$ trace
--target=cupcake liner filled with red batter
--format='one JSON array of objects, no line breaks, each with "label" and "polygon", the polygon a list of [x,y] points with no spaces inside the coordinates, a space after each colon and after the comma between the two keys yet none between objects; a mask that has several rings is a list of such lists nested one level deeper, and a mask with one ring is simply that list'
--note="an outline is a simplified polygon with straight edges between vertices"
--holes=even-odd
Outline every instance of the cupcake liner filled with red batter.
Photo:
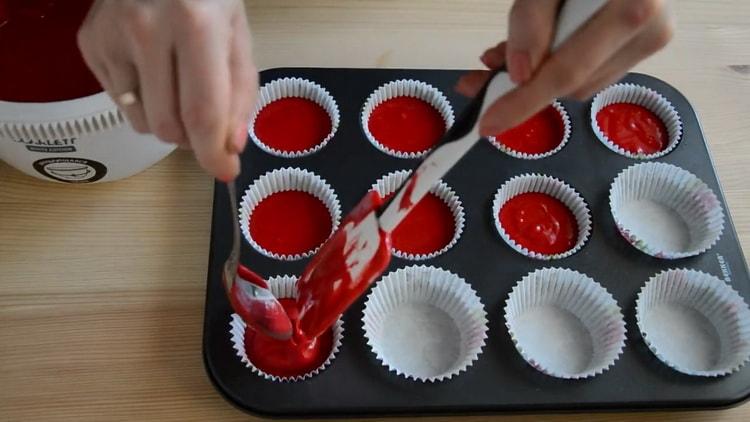
[{"label": "cupcake liner filled with red batter", "polygon": [[594,133],[603,144],[616,153],[634,159],[651,159],[663,156],[672,151],[678,144],[682,135],[682,124],[678,112],[667,99],[652,89],[629,83],[620,83],[611,86],[597,94],[592,101],[590,118]]},{"label": "cupcake liner filled with red batter", "polygon": [[505,325],[518,352],[530,365],[544,374],[563,379],[580,379],[593,377],[606,371],[614,365],[624,349],[626,337],[626,328],[622,311],[613,296],[603,286],[587,275],[565,268],[542,268],[528,274],[514,286],[505,304],[504,311]]},{"label": "cupcake liner filled with red batter", "polygon": [[493,145],[507,154],[519,159],[539,159],[548,157],[560,151],[568,143],[571,132],[571,125],[568,113],[559,101],[554,102],[521,124],[500,134],[488,138]]},{"label": "cupcake liner filled with red batter", "polygon": [[[327,332],[313,340],[276,340],[248,329],[239,315],[233,314],[230,323],[230,334],[232,343],[238,357],[252,372],[269,380],[280,382],[296,382],[313,377],[328,367],[336,356],[342,344],[343,332],[343,321],[339,318]],[[297,293],[296,286],[297,278],[292,276],[278,276],[268,279],[269,288],[274,296],[279,299],[294,323],[296,312],[294,306]]]},{"label": "cupcake liner filled with red batter", "polygon": [[559,259],[572,255],[583,247],[591,232],[591,218],[589,209],[585,201],[571,186],[560,180],[549,176],[537,174],[524,174],[510,179],[499,188],[494,198],[492,208],[493,222],[502,239],[517,252],[529,257],[542,260]]},{"label": "cupcake liner filled with red batter", "polygon": [[454,115],[452,107],[443,93],[433,86],[423,82],[414,80],[397,80],[381,86],[370,95],[364,104],[361,119],[361,123],[366,137],[375,147],[386,154],[400,158],[420,158],[433,148],[452,125],[454,121]]},{"label": "cupcake liner filled with red batter", "polygon": [[241,202],[240,213],[240,227],[245,238],[258,252],[269,257],[282,260],[296,260],[312,256],[337,228],[341,217],[340,205],[336,194],[328,183],[313,173],[299,168],[282,168],[267,173],[257,179],[247,188]]},{"label": "cupcake liner filled with red batter", "polygon": [[260,89],[257,110],[249,121],[248,129],[250,137],[259,148],[273,155],[288,158],[300,157],[312,154],[323,148],[334,136],[338,128],[340,120],[338,105],[329,92],[319,85],[306,79],[296,78],[282,78],[267,83]]},{"label": "cupcake liner filled with red batter", "polygon": [[401,376],[421,382],[436,382],[448,380],[469,369],[481,354],[487,337],[487,314],[478,295],[468,282],[459,276],[443,269],[425,266],[413,266],[395,270],[378,281],[367,298],[362,319],[367,343],[377,358],[391,371]]},{"label": "cupcake liner filled with red batter", "polygon": [[[393,253],[396,257],[412,260],[424,260],[433,258],[444,253],[453,247],[459,240],[463,232],[465,217],[463,206],[458,196],[446,183],[441,180],[432,187],[428,193],[416,206],[391,234]],[[379,179],[372,187],[383,199],[395,193],[411,174],[412,170],[401,170],[389,174]]]},{"label": "cupcake liner filled with red batter", "polygon": [[702,254],[715,245],[723,232],[724,224],[724,214],[719,200],[709,186],[692,173],[671,164],[658,162],[637,163],[622,171],[615,179],[610,187],[609,202],[613,218],[622,236],[636,248],[649,255],[664,259],[678,259]]}]

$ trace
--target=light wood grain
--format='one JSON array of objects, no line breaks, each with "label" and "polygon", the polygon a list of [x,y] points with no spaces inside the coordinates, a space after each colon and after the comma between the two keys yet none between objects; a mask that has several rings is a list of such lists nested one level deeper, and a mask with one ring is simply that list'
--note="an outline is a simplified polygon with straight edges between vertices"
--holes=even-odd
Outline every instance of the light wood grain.
[{"label": "light wood grain", "polygon": [[[144,173],[119,182],[93,186],[52,185],[23,175],[0,163],[0,420],[23,421],[62,420],[248,420],[247,416],[229,405],[216,393],[203,372],[200,347],[211,207],[212,181],[200,171],[188,153],[179,151]],[[476,57],[484,48],[499,41],[505,32],[509,1],[460,0],[409,1],[395,0],[325,1],[264,0],[247,2],[255,37],[255,56],[260,67],[310,66],[454,68],[479,67]],[[745,250],[750,252],[750,184],[746,182],[750,143],[750,1],[673,1],[679,19],[676,38],[665,51],[635,69],[665,79],[685,93],[699,113]],[[525,421],[619,420],[642,421],[750,421],[750,404],[730,410],[713,412],[614,414],[496,417],[492,420]],[[458,420],[483,421],[491,418],[475,417]]]}]

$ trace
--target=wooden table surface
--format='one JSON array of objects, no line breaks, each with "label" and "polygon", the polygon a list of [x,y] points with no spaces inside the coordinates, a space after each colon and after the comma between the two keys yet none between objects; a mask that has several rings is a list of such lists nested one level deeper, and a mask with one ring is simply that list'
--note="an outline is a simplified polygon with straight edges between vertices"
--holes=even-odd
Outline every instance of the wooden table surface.
[{"label": "wooden table surface", "polygon": [[[116,183],[85,186],[57,185],[30,178],[0,162],[0,420],[25,421],[58,420],[245,420],[249,417],[229,405],[214,390],[204,372],[201,355],[201,336],[213,183],[186,152],[177,152],[144,173]],[[510,1],[407,0],[315,1],[268,0],[247,2],[255,38],[256,59],[260,67],[309,66],[456,68],[478,67],[479,52],[504,36]],[[700,114],[744,249],[750,252],[750,184],[747,180],[750,152],[750,1],[673,1],[678,18],[677,36],[665,51],[635,69],[667,80],[685,93]],[[526,416],[498,417],[492,420],[524,421],[619,420],[705,420],[750,421],[750,403],[730,410],[709,412]],[[491,419],[484,416],[460,420],[475,421]]]}]

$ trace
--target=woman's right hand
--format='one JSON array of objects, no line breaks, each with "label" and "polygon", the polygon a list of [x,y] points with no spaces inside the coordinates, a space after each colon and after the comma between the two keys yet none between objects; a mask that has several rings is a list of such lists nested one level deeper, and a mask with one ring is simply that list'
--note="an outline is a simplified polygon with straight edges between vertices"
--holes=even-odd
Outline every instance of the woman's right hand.
[{"label": "woman's right hand", "polygon": [[135,0],[96,0],[79,32],[78,42],[85,60],[104,88],[118,104],[135,130],[141,133],[152,133],[164,141],[192,149],[201,166],[218,179],[226,181],[234,179],[240,171],[238,154],[244,149],[247,137],[246,125],[256,99],[258,78],[251,52],[250,33],[242,0],[161,0],[157,1]]}]

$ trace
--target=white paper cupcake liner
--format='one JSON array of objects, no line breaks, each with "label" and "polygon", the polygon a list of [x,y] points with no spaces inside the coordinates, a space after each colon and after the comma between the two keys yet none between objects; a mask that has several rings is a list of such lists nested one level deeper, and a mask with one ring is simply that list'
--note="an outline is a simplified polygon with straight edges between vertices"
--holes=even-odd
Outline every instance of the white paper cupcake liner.
[{"label": "white paper cupcake liner", "polygon": [[626,329],[622,312],[614,298],[605,288],[588,276],[569,269],[557,268],[545,268],[529,273],[512,289],[504,309],[505,322],[514,345],[523,358],[534,368],[547,375],[567,379],[581,379],[595,376],[609,369],[616,361],[624,348]]},{"label": "white paper cupcake liner", "polygon": [[[459,240],[463,232],[465,221],[465,215],[463,206],[457,194],[444,181],[440,180],[428,191],[435,195],[443,201],[449,208],[453,214],[454,224],[454,235],[450,242],[442,248],[428,254],[413,254],[401,251],[394,247],[393,254],[400,258],[411,260],[427,260],[438,256],[450,250]],[[373,184],[372,188],[383,198],[397,191],[413,172],[410,170],[400,170],[388,174],[380,178]]]},{"label": "white paper cupcake liner", "polygon": [[435,382],[449,379],[468,369],[481,353],[487,337],[487,322],[486,313],[478,295],[465,280],[454,274],[439,268],[423,266],[414,266],[397,270],[383,277],[368,296],[364,309],[363,322],[367,342],[378,359],[390,370],[401,376],[421,382]]},{"label": "white paper cupcake liner", "polygon": [[[296,376],[278,376],[267,373],[255,366],[246,353],[244,341],[246,326],[244,322],[238,314],[232,314],[230,324],[230,334],[232,343],[237,355],[245,366],[251,369],[252,372],[268,380],[279,382],[295,382],[310,378],[316,375],[328,367],[336,356],[341,346],[344,332],[343,322],[340,317],[333,326],[333,335],[332,348],[328,357],[319,367],[307,373]],[[296,285],[297,277],[286,275],[282,276],[271,277],[267,280],[269,288],[274,296],[279,299],[286,298],[297,298],[297,292]]]},{"label": "white paper cupcake liner", "polygon": [[[576,253],[584,246],[590,235],[592,222],[589,209],[584,199],[571,186],[560,180],[546,175],[534,174],[523,174],[510,179],[501,186],[494,197],[492,211],[493,222],[502,239],[511,247],[518,252],[529,257],[542,260],[548,260],[565,258]],[[502,226],[499,217],[500,210],[506,202],[518,195],[531,192],[544,193],[564,203],[575,217],[578,229],[577,240],[573,248],[559,254],[544,254],[532,251],[514,241]]]},{"label": "white paper cupcake liner", "polygon": [[678,371],[689,375],[709,377],[723,376],[738,371],[750,358],[750,309],[739,294],[722,280],[703,272],[685,269],[674,269],[662,272],[652,277],[641,289],[636,302],[636,317],[638,327],[647,346],[662,362]]},{"label": "white paper cupcake liner", "polygon": [[299,191],[309,193],[322,201],[330,213],[332,226],[331,234],[337,229],[341,218],[340,204],[337,195],[327,182],[312,172],[297,168],[280,168],[264,174],[254,181],[246,190],[242,198],[239,211],[240,227],[245,238],[255,250],[264,255],[275,259],[291,261],[302,259],[313,255],[323,244],[319,245],[315,249],[293,255],[279,254],[265,249],[253,239],[250,233],[249,221],[255,207],[264,199],[275,193],[287,191]]},{"label": "white paper cupcake liner", "polygon": [[[682,124],[680,116],[670,102],[660,94],[652,89],[630,83],[618,83],[607,88],[597,94],[592,101],[590,116],[592,128],[598,139],[611,150],[621,155],[634,159],[654,159],[665,155],[672,151],[678,144],[682,136]],[[629,103],[639,105],[651,111],[661,119],[667,129],[668,139],[667,147],[663,150],[652,154],[639,154],[627,151],[616,144],[605,135],[599,126],[596,117],[599,111],[609,105],[617,103]]]},{"label": "white paper cupcake liner", "polygon": [[613,218],[622,236],[635,247],[645,253],[658,258],[675,259],[698,255],[710,249],[719,239],[723,231],[724,217],[721,205],[713,191],[702,181],[690,172],[673,165],[665,163],[650,162],[636,164],[624,170],[616,177],[611,186],[609,202]]},{"label": "white paper cupcake liner", "polygon": [[555,154],[564,148],[568,143],[571,133],[571,124],[569,115],[561,103],[557,100],[552,103],[552,107],[556,109],[560,115],[564,126],[563,137],[559,145],[550,151],[538,154],[531,154],[517,151],[503,144],[497,137],[493,136],[488,137],[488,140],[497,148],[503,152],[515,158],[531,160],[545,158]]},{"label": "white paper cupcake liner", "polygon": [[[310,155],[322,149],[334,136],[340,124],[340,115],[338,106],[335,100],[329,92],[317,83],[305,79],[288,77],[269,82],[260,88],[258,102],[255,112],[251,118],[248,127],[249,136],[258,147],[272,155],[287,158],[295,158]],[[277,100],[291,97],[302,98],[310,100],[318,104],[327,112],[331,122],[331,130],[328,135],[313,147],[300,151],[284,151],[276,149],[264,143],[256,134],[254,129],[256,120],[261,110],[269,104]]]},{"label": "white paper cupcake liner", "polygon": [[406,152],[393,150],[379,142],[370,132],[368,123],[371,114],[378,105],[390,99],[406,96],[420,99],[432,105],[441,115],[445,119],[446,131],[454,124],[454,114],[453,109],[446,96],[438,89],[424,82],[413,80],[396,80],[381,86],[370,95],[365,102],[361,115],[361,124],[365,135],[372,145],[384,153],[395,157],[409,159],[423,157],[430,149],[417,152]]}]

